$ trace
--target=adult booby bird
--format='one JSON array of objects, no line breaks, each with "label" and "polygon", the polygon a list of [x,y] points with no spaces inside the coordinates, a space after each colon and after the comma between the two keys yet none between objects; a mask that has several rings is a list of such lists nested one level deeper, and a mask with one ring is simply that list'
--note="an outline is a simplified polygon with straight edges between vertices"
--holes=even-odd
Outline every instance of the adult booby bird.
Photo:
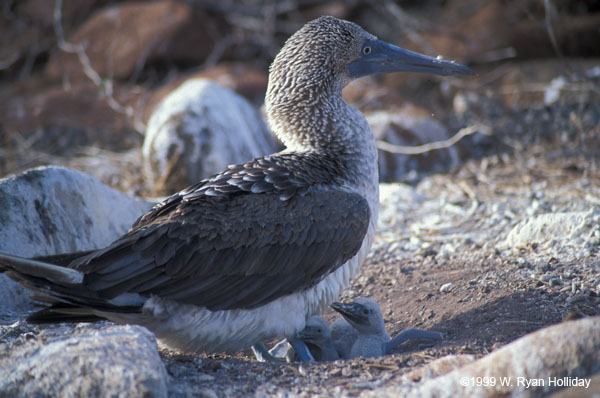
[{"label": "adult booby bird", "polygon": [[288,39],[271,65],[266,100],[266,111],[271,127],[287,148],[282,152],[255,159],[245,164],[233,165],[223,172],[172,195],[139,218],[127,233],[105,248],[85,252],[30,259],[0,255],[0,266],[9,276],[54,304],[31,317],[33,321],[44,322],[85,319],[95,316],[122,323],[134,323],[146,326],[166,345],[183,351],[214,352],[236,351],[271,337],[293,336],[305,326],[306,319],[334,301],[356,273],[371,247],[378,213],[378,187],[377,152],[371,131],[362,113],[342,100],[342,89],[354,78],[381,72],[413,71],[442,75],[469,74],[470,70],[462,65],[413,53],[381,41],[355,24],[331,17],[322,17],[308,23]]},{"label": "adult booby bird", "polygon": [[391,340],[386,330],[382,313],[378,303],[371,299],[362,297],[353,302],[348,304],[336,302],[331,305],[333,309],[341,314],[357,331],[358,335],[352,346],[350,353],[350,358],[363,357],[376,357],[389,354],[396,346],[409,339],[433,339],[438,340],[442,337],[440,333],[411,328],[405,329]]}]

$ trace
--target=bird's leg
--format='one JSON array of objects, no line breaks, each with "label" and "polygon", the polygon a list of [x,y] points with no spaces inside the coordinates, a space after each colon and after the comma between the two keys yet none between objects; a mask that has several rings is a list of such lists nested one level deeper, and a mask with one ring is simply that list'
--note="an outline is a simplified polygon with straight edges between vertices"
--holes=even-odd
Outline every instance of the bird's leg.
[{"label": "bird's leg", "polygon": [[296,352],[301,361],[315,361],[314,357],[313,356],[307,346],[301,339],[297,338],[292,338],[294,339],[288,339],[289,342],[292,346]]},{"label": "bird's leg", "polygon": [[274,362],[286,362],[285,358],[282,358],[274,356],[268,351],[263,342],[260,342],[255,344],[251,347],[255,356],[256,360],[260,362],[265,362],[269,361]]},{"label": "bird's leg", "polygon": [[442,334],[438,332],[433,332],[417,329],[411,328],[407,328],[402,331],[390,341],[386,345],[386,353],[390,353],[396,346],[408,340],[413,339],[427,339],[442,340]]}]

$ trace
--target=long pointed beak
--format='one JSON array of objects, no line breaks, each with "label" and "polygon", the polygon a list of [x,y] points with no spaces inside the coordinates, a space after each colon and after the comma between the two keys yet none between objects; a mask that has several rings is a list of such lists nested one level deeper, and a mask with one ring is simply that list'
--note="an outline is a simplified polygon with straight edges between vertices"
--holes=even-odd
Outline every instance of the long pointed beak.
[{"label": "long pointed beak", "polygon": [[381,73],[404,72],[413,72],[434,74],[441,75],[468,75],[473,74],[472,70],[466,66],[439,58],[435,58],[424,55],[401,48],[380,40],[367,41],[363,46],[363,53],[361,57],[347,64],[347,70],[352,78],[357,78],[372,74]]},{"label": "long pointed beak", "polygon": [[335,302],[330,305],[335,311],[339,313],[348,321],[357,325],[369,325],[368,315],[364,315],[365,306],[355,302],[346,304],[346,303]]}]

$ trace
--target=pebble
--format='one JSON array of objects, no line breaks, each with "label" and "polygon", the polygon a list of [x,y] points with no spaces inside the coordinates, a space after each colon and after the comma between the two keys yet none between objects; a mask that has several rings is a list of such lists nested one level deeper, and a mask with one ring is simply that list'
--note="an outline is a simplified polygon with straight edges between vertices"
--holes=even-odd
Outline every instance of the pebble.
[{"label": "pebble", "polygon": [[306,376],[308,373],[308,371],[305,365],[304,364],[300,364],[298,368],[299,374],[303,376]]},{"label": "pebble", "polygon": [[216,378],[215,377],[207,374],[203,374],[201,373],[196,377],[196,381],[199,382],[205,382],[212,381]]},{"label": "pebble", "polygon": [[571,296],[566,299],[566,301],[568,304],[572,304],[583,301],[586,299],[586,296],[582,294],[578,294],[580,295]]},{"label": "pebble", "polygon": [[349,377],[353,375],[354,373],[352,369],[348,367],[346,367],[342,369],[342,376],[347,377]]},{"label": "pebble", "polygon": [[442,293],[447,293],[451,291],[454,286],[454,284],[450,282],[442,285],[439,290]]},{"label": "pebble", "polygon": [[549,280],[549,284],[552,286],[562,286],[564,284],[562,280],[558,278],[554,277]]},{"label": "pebble", "polygon": [[218,398],[218,396],[216,392],[214,390],[210,389],[203,389],[200,391],[200,395],[201,397],[210,398]]}]

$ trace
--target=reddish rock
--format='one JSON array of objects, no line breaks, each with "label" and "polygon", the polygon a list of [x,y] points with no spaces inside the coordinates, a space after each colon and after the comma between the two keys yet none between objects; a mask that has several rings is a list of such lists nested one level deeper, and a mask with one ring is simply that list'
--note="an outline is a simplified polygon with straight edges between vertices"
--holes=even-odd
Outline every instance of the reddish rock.
[{"label": "reddish rock", "polygon": [[[50,49],[55,47],[57,41],[54,29],[54,1],[42,0],[22,0],[0,8],[0,72],[10,79],[15,75],[19,78],[24,78],[35,72],[34,67],[39,63],[45,62],[45,57]],[[71,32],[75,26],[82,22],[96,8],[107,2],[107,0],[64,0],[62,7],[62,28],[67,33]]]},{"label": "reddish rock", "polygon": [[[158,61],[169,62],[181,62],[189,64],[200,64],[211,52],[223,29],[223,21],[182,1],[156,1],[146,3],[138,2],[124,3],[104,8],[85,21],[68,40],[72,44],[85,44],[86,52],[92,67],[101,77],[120,79],[126,79],[146,63]],[[46,70],[48,75],[54,78],[84,79],[81,63],[76,55],[60,51],[51,57]]]},{"label": "reddish rock", "polygon": [[[110,107],[100,88],[89,82],[83,82],[68,86],[63,86],[57,83],[37,78],[31,78],[25,82],[0,92],[0,123],[4,131],[10,135],[14,132],[25,138],[42,133],[34,142],[39,141],[41,150],[66,149],[71,145],[98,146],[115,150],[119,150],[139,145],[141,136],[134,131],[133,118]],[[130,104],[135,105],[141,94],[132,88],[115,86],[114,99],[123,106]]]},{"label": "reddish rock", "polygon": [[381,83],[377,77],[368,76],[354,81],[353,81],[343,90],[344,99],[349,103],[359,108],[362,112],[383,109],[399,109],[409,100],[401,90],[397,90],[393,88]]},{"label": "reddish rock", "polygon": [[154,90],[150,95],[147,100],[144,108],[143,119],[146,124],[150,117],[159,102],[170,93],[178,88],[184,81],[199,78],[209,79],[223,87],[236,92],[244,97],[256,106],[260,106],[264,101],[268,78],[266,70],[262,71],[252,67],[244,63],[223,63],[202,71],[178,76],[162,86]]},{"label": "reddish rock", "polygon": [[[26,0],[17,2],[16,7],[16,14],[23,17],[30,23],[52,29],[52,35],[53,33],[55,1],[41,0]],[[74,27],[80,23],[96,9],[110,2],[109,0],[63,0],[61,12],[62,16],[61,23],[62,28],[65,33],[69,33]]]},{"label": "reddish rock", "polygon": [[[485,63],[512,57],[526,58],[537,57],[555,57],[557,54],[551,43],[545,24],[546,11],[542,2],[530,0],[518,0],[508,3],[502,0],[474,1],[452,0],[445,5],[441,14],[429,22],[432,28],[421,34],[433,48],[442,55],[465,62]],[[600,56],[600,48],[597,44],[600,40],[600,13],[593,9],[581,14],[579,9],[586,7],[583,3],[572,8],[567,1],[553,2],[556,9],[552,19],[552,27],[559,46],[566,55],[577,56]],[[419,51],[425,50],[415,43],[406,43],[406,45]]]}]

